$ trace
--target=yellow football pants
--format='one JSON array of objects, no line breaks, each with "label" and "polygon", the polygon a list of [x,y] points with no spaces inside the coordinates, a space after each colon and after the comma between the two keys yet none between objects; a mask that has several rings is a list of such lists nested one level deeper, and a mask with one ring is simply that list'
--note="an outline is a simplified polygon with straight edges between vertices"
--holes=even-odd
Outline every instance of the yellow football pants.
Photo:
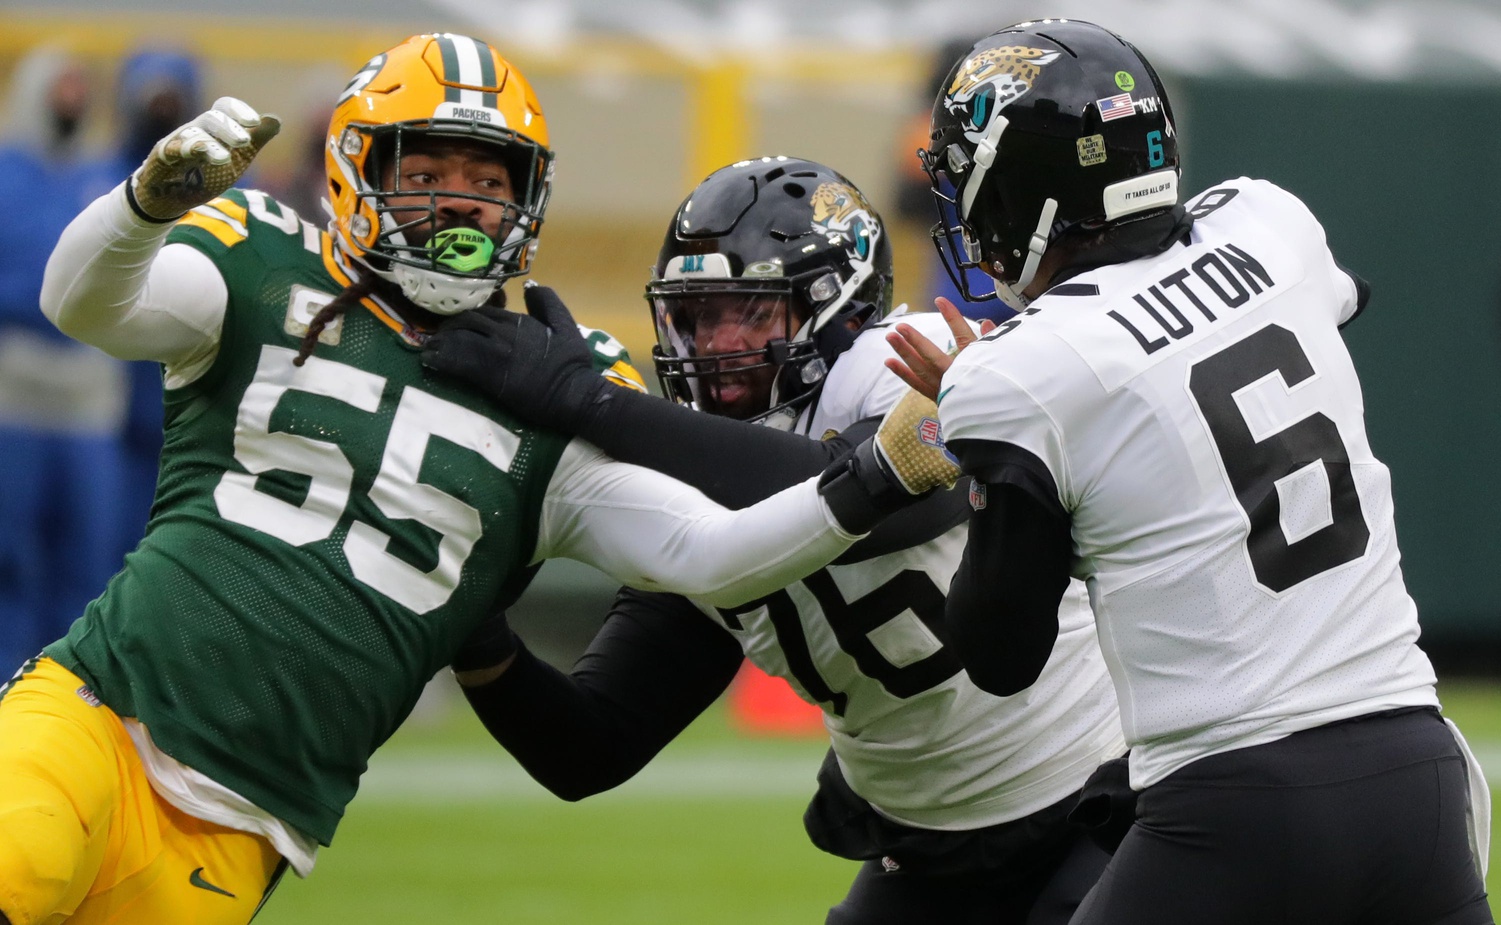
[{"label": "yellow football pants", "polygon": [[50,659],[42,658],[0,691],[0,909],[13,925],[167,925],[171,923],[242,925],[251,919],[280,870],[281,858],[266,839],[187,816],[159,797],[149,784],[133,744],[116,714],[98,702],[80,679]]}]

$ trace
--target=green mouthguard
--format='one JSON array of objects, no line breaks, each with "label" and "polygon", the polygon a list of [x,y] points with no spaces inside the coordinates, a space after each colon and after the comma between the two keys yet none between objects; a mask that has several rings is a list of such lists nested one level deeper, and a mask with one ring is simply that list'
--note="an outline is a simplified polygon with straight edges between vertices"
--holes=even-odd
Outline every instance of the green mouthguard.
[{"label": "green mouthguard", "polygon": [[459,272],[467,273],[482,270],[488,267],[494,251],[494,244],[488,236],[478,230],[463,228],[441,230],[433,236],[431,248],[438,253],[434,259],[437,265]]}]

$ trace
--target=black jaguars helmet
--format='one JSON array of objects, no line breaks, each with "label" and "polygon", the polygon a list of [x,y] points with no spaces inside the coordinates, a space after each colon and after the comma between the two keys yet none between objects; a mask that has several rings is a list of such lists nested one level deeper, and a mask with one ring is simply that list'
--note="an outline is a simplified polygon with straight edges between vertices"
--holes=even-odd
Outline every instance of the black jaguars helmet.
[{"label": "black jaguars helmet", "polygon": [[[711,174],[683,201],[672,219],[645,295],[652,308],[659,343],[652,354],[664,393],[683,403],[750,420],[800,408],[815,395],[835,358],[851,346],[859,329],[884,316],[890,308],[893,270],[891,247],[881,219],[858,188],[845,177],[822,164],[790,157],[765,157],[729,165]],[[734,411],[714,407],[709,383],[777,367],[766,406]],[[737,341],[733,324],[720,343],[706,343],[703,334],[713,325],[725,331],[727,317],[744,331],[759,330],[761,334]]]},{"label": "black jaguars helmet", "polygon": [[[940,91],[932,112],[930,145],[918,154],[931,180],[941,218],[932,235],[951,277],[967,299],[979,301],[999,297],[1018,310],[1027,304],[1021,293],[1033,281],[1043,251],[1061,235],[1146,218],[1173,208],[1179,201],[1179,152],[1171,106],[1157,73],[1135,47],[1101,26],[1073,20],[1052,19],[1020,23],[982,38],[954,65]],[[964,270],[978,267],[996,280],[995,293],[970,293]]]}]

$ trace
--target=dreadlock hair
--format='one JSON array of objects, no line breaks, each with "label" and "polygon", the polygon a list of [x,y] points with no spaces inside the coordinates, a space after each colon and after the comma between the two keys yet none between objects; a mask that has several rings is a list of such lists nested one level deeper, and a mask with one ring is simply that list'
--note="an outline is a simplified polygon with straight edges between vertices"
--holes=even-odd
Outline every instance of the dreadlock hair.
[{"label": "dreadlock hair", "polygon": [[335,298],[320,309],[309,322],[301,343],[299,351],[293,362],[295,366],[301,367],[316,348],[320,336],[327,325],[374,292],[371,275],[360,279],[345,287]]}]

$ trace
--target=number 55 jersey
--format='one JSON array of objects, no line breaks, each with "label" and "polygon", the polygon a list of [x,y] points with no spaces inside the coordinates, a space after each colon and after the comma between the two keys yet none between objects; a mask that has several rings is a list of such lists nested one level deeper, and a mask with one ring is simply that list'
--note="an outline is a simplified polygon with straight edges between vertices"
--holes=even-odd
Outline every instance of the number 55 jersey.
[{"label": "number 55 jersey", "polygon": [[1078,576],[1085,577],[1121,708],[1135,788],[1146,787],[1200,756],[1270,742],[1297,731],[1388,708],[1437,704],[1432,668],[1416,644],[1419,623],[1400,574],[1388,470],[1373,456],[1365,435],[1360,384],[1338,329],[1364,307],[1365,287],[1334,262],[1321,227],[1299,200],[1269,183],[1241,178],[1204,193],[1188,207],[1195,220],[1188,238],[1158,256],[1086,271],[1055,285],[1024,312],[962,352],[944,378],[938,409],[946,439],[992,441],[1013,446],[1013,480],[1071,521]]},{"label": "number 55 jersey", "polygon": [[182,259],[183,244],[212,260],[228,293],[217,348],[200,374],[187,362],[169,369],[161,472],[148,533],[105,592],[49,654],[87,680],[116,713],[143,721],[157,747],[319,841],[327,843],[370,753],[397,727],[424,686],[531,554],[542,497],[566,440],[520,426],[459,389],[425,375],[407,332],[389,314],[357,307],[328,326],[303,366],[293,364],[312,315],[344,287],[326,236],[262,192],[234,190],[186,217],[168,236],[168,258]]}]

